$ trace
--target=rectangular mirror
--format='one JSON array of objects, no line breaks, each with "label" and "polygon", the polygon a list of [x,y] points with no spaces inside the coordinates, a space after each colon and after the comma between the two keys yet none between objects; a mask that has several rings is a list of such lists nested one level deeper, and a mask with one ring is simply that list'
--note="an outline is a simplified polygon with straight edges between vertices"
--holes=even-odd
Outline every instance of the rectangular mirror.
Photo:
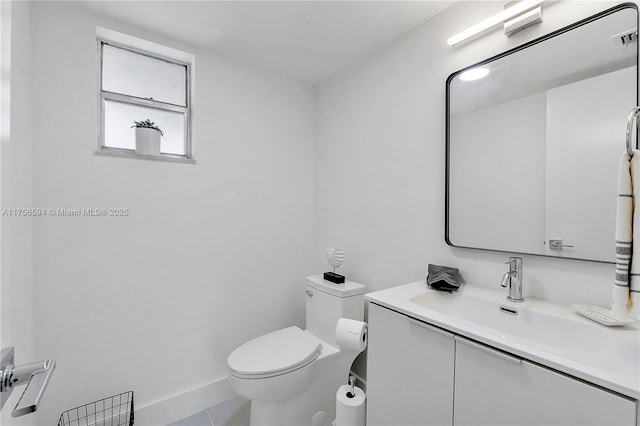
[{"label": "rectangular mirror", "polygon": [[618,164],[625,147],[627,115],[637,103],[638,59],[638,13],[636,4],[625,3],[511,50],[451,74],[446,83],[447,111],[446,145],[447,157],[445,240],[452,246],[571,258],[615,263],[615,229]]}]

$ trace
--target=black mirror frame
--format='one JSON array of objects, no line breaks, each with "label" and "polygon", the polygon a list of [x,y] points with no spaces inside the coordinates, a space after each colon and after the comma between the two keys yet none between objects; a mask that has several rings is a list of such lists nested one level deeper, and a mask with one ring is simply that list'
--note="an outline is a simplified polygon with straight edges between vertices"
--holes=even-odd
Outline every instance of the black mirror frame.
[{"label": "black mirror frame", "polygon": [[[450,83],[457,76],[470,69],[484,65],[550,39],[557,36],[624,9],[634,9],[636,13],[636,27],[640,30],[638,14],[638,7],[635,3],[625,2],[583,19],[504,52],[454,72],[447,77],[445,84],[445,145],[445,242],[452,247],[491,251],[503,253],[515,253],[561,259],[577,260],[602,263],[616,263],[609,261],[597,260],[567,257],[561,257],[544,254],[531,253],[456,245],[451,242],[449,237],[450,189],[450,92]],[[639,102],[638,98],[639,86],[639,65],[640,42],[637,42],[635,47],[636,51],[636,106]],[[637,137],[636,144],[639,142]]]}]

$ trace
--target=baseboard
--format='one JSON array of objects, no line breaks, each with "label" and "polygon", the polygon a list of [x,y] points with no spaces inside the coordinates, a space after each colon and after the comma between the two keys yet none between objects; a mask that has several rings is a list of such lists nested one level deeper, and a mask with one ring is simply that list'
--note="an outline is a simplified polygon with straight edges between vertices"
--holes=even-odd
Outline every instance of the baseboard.
[{"label": "baseboard", "polygon": [[224,377],[194,388],[185,390],[160,400],[140,406],[135,406],[135,426],[154,426],[165,425],[185,418],[225,401],[233,398],[237,396],[234,391],[230,388],[226,377]]}]

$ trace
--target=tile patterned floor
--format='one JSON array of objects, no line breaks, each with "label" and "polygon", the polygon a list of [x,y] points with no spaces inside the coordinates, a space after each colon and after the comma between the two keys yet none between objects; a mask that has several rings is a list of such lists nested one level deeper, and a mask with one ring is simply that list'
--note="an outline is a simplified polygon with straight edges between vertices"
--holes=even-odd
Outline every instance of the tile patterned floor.
[{"label": "tile patterned floor", "polygon": [[238,397],[202,411],[186,418],[170,424],[169,426],[248,426],[249,422],[250,406],[250,401],[244,398]]}]

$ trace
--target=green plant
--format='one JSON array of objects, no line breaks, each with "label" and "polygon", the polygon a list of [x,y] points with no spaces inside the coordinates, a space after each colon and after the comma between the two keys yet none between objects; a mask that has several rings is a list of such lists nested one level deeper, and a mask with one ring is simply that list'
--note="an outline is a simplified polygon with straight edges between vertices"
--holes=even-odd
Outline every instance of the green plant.
[{"label": "green plant", "polygon": [[149,119],[147,119],[143,121],[134,121],[134,125],[130,127],[135,128],[150,128],[159,131],[162,136],[164,136],[164,134],[162,130],[152,121]]}]

